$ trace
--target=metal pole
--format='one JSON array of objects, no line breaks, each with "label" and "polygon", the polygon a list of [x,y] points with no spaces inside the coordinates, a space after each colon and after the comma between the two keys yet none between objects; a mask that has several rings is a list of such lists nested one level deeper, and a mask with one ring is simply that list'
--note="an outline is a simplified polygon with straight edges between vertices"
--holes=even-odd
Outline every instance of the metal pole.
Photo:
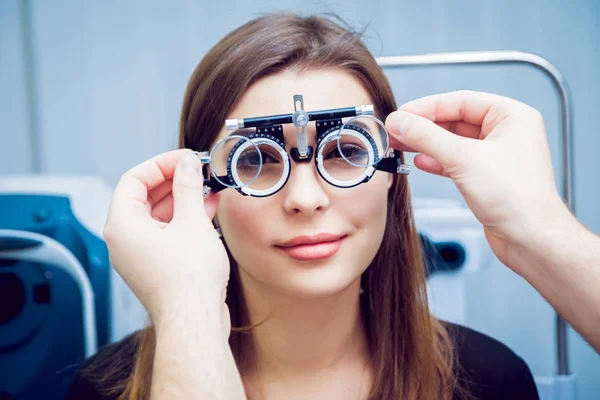
[{"label": "metal pole", "polygon": [[[380,57],[376,59],[379,65],[384,68],[419,66],[447,65],[484,64],[524,64],[532,66],[543,72],[552,82],[558,93],[560,99],[561,119],[562,179],[562,196],[568,208],[575,214],[573,180],[574,167],[572,161],[571,102],[567,82],[558,69],[547,60],[534,54],[516,51],[484,51],[482,52],[467,52],[445,53],[388,57]],[[557,355],[558,375],[569,375],[566,322],[556,313]]]},{"label": "metal pole", "polygon": [[30,143],[31,172],[38,174],[42,172],[42,154],[40,121],[40,117],[38,109],[39,98],[38,93],[38,84],[35,72],[35,54],[33,33],[32,12],[32,8],[31,0],[24,0],[19,3],[20,7],[21,29],[23,44],[23,55],[25,75],[25,87],[26,91],[28,131]]}]

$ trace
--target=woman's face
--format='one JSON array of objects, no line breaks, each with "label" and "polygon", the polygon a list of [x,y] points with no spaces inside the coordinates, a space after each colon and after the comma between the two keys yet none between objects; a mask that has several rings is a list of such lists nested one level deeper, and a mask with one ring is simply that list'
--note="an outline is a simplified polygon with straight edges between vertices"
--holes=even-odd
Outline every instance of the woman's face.
[{"label": "woman's face", "polygon": [[[245,288],[305,299],[333,295],[356,283],[374,257],[381,243],[385,226],[387,206],[387,194],[392,182],[392,174],[377,172],[370,181],[351,188],[337,188],[324,181],[318,173],[313,159],[307,163],[296,163],[292,158],[290,177],[285,186],[274,195],[262,198],[243,196],[234,189],[223,190],[217,212],[217,219],[228,247],[239,266],[241,278]],[[356,78],[341,69],[317,69],[301,73],[289,70],[263,78],[250,87],[240,102],[226,118],[245,118],[290,113],[294,110],[293,98],[295,94],[303,94],[305,111],[373,104],[371,97]],[[284,133],[287,152],[298,145],[294,124],[285,124]],[[316,123],[310,122],[307,129],[308,144],[316,149]],[[287,247],[289,241],[302,243],[308,240],[320,243]],[[217,140],[231,134],[223,128]]]}]

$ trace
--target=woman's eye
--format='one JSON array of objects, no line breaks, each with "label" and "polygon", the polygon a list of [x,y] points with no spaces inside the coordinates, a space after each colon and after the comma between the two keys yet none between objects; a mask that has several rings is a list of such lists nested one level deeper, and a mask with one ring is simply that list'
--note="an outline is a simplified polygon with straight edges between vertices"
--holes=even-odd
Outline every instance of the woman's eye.
[{"label": "woman's eye", "polygon": [[261,156],[262,158],[262,163],[267,164],[278,163],[278,160],[267,152],[263,151],[260,152],[260,158],[259,156],[259,152],[254,150],[250,151],[246,151],[238,160],[238,165],[259,166],[261,162]]},{"label": "woman's eye", "polygon": [[340,158],[342,159],[345,158],[350,160],[363,157],[368,156],[368,152],[360,146],[352,144],[343,144],[339,146],[341,149],[343,154],[343,158],[337,145],[331,151],[326,154],[325,159]]},{"label": "woman's eye", "polygon": [[262,160],[263,160],[263,164],[274,163],[278,163],[279,161],[278,159],[270,154],[265,152],[261,152]]},{"label": "woman's eye", "polygon": [[260,161],[261,162],[257,151],[246,151],[240,156],[238,160],[238,164],[245,165],[252,165],[256,166],[260,165]]}]

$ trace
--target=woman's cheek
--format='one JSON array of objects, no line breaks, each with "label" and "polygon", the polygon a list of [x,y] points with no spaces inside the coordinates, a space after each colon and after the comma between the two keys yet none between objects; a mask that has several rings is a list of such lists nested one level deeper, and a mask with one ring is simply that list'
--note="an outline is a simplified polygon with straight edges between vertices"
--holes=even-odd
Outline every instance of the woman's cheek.
[{"label": "woman's cheek", "polygon": [[353,220],[351,220],[355,225],[366,226],[374,224],[385,224],[387,205],[388,190],[387,179],[382,179],[382,176],[376,176],[366,184],[362,184],[348,191],[353,191],[352,198],[342,203],[346,205],[345,214]]},{"label": "woman's cheek", "polygon": [[265,204],[265,199],[243,197],[237,193],[232,193],[237,197],[229,196],[222,198],[217,215],[223,231],[227,233],[226,237],[236,242],[247,243],[260,241],[265,236],[263,231],[267,230],[268,218],[265,214],[265,210],[268,210]]}]

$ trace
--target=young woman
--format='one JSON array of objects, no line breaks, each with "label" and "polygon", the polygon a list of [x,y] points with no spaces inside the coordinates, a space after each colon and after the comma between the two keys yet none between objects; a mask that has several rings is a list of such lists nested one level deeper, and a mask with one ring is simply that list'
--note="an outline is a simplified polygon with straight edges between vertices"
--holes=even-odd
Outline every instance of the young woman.
[{"label": "young woman", "polygon": [[[210,398],[199,383],[229,386],[218,371],[224,364],[210,365],[210,360],[227,358],[208,355],[223,328],[246,396],[252,399],[369,399],[538,398],[530,371],[519,357],[495,340],[468,329],[436,320],[428,311],[422,255],[413,219],[407,175],[377,170],[368,181],[342,188],[320,170],[314,160],[307,162],[292,153],[300,147],[297,127],[289,123],[280,125],[290,167],[288,179],[269,195],[245,196],[231,187],[205,198],[206,213],[197,220],[184,215],[203,205],[182,199],[193,184],[178,186],[185,174],[183,149],[151,161],[154,174],[142,178],[139,168],[131,170],[116,189],[115,199],[127,184],[144,200],[139,212],[149,214],[164,232],[185,225],[189,234],[170,240],[148,239],[149,229],[139,229],[137,235],[117,221],[119,205],[114,199],[105,233],[113,263],[148,309],[154,325],[102,349],[82,366],[66,398],[130,399],[159,398],[162,390],[186,394],[181,397]],[[305,110],[327,110],[373,104],[375,116],[382,121],[397,108],[387,79],[357,35],[325,18],[275,14],[258,18],[231,32],[209,51],[193,73],[185,95],[180,126],[180,148],[206,152],[216,147],[231,152],[246,139],[227,140],[226,120],[294,113],[294,95],[302,94]],[[239,163],[264,167],[254,178],[257,182],[278,165],[280,154],[262,148]],[[226,321],[202,317],[226,287]],[[306,139],[317,157],[322,129],[310,121],[306,127]],[[356,160],[351,142],[348,148],[332,147],[323,159]],[[202,371],[178,368],[199,351],[205,352],[206,369]],[[237,127],[236,136],[251,137],[258,129]],[[129,260],[117,255],[117,248],[129,248]],[[214,380],[196,375],[214,372]],[[222,282],[213,290],[205,282]],[[189,172],[198,168],[187,158]],[[186,339],[178,338],[176,332],[186,331]]]}]

